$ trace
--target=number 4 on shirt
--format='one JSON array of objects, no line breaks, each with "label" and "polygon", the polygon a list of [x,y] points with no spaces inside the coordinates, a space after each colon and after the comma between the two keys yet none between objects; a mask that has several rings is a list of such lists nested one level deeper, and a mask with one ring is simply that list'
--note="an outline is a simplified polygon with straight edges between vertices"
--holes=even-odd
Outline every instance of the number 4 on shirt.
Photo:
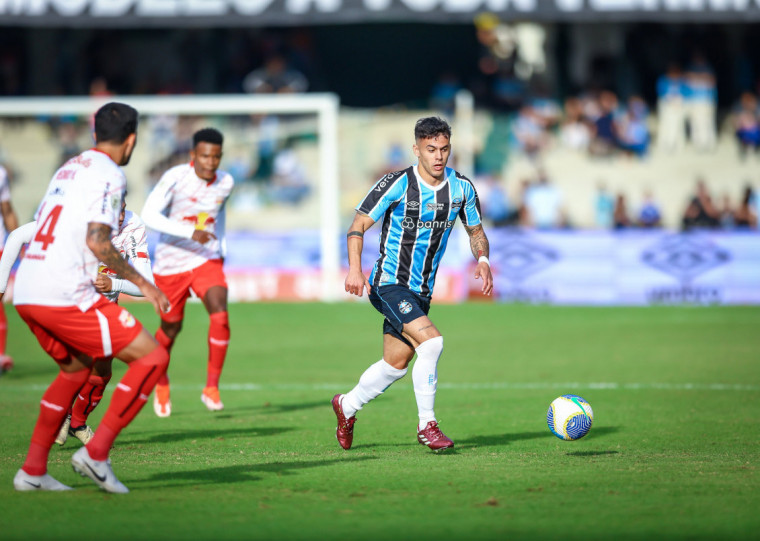
[{"label": "number 4 on shirt", "polygon": [[45,218],[35,236],[33,240],[42,243],[42,251],[46,250],[50,244],[54,242],[55,237],[52,235],[62,210],[62,205],[56,205]]}]

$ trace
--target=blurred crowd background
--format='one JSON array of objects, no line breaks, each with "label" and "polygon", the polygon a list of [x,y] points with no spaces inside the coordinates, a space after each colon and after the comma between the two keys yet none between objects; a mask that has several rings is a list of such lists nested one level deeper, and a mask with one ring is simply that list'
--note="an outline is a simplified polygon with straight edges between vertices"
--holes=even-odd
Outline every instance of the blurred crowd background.
[{"label": "blurred crowd background", "polygon": [[[413,122],[424,114],[441,114],[453,122],[453,166],[457,167],[457,94],[469,91],[475,103],[474,170],[461,172],[475,180],[489,225],[546,229],[757,229],[760,176],[760,33],[755,23],[556,23],[508,22],[484,12],[466,24],[363,24],[266,28],[167,28],[129,29],[4,27],[0,37],[0,97],[209,94],[336,93],[340,100],[339,139],[342,220],[349,220],[353,206],[380,175],[412,164]],[[186,159],[191,133],[202,124],[217,124],[228,136],[223,165],[239,183],[231,205],[232,229],[315,228],[318,224],[317,123],[307,115],[255,115],[248,117],[203,118],[168,114],[144,118],[135,162],[128,170],[133,206],[140,209],[144,195],[167,167]],[[9,169],[21,220],[29,218],[50,174],[62,161],[90,145],[88,119],[70,115],[33,118],[0,117],[0,161]]]}]

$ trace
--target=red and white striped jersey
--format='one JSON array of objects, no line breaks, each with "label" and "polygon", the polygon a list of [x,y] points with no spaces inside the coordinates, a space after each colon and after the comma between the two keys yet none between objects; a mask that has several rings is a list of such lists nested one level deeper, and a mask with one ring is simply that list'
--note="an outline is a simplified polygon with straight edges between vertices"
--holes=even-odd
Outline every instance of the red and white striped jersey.
[{"label": "red and white striped jersey", "polygon": [[[112,238],[112,243],[122,256],[145,278],[150,282],[154,282],[151,271],[146,231],[145,225],[139,216],[128,210],[125,213],[125,218],[116,236]],[[123,287],[113,287],[112,291],[102,294],[112,302],[118,300],[120,292],[124,292],[134,295],[143,295],[135,285],[126,292]],[[115,280],[120,280],[120,276],[100,262],[99,271]],[[130,286],[131,282],[123,285]]]},{"label": "red and white striped jersey", "polygon": [[[10,201],[10,192],[8,174],[6,169],[0,165],[0,202],[6,202]],[[7,232],[4,225],[4,220],[0,219],[0,252],[4,245]]]},{"label": "red and white striped jersey", "polygon": [[[186,272],[198,267],[207,261],[223,258],[225,254],[225,205],[234,184],[232,176],[220,170],[213,181],[207,182],[196,175],[193,165],[189,163],[173,167],[164,174],[147,198],[141,216],[147,226],[161,233],[153,258],[153,272],[157,275],[168,275]],[[197,229],[213,232],[217,239],[201,244],[191,239],[193,232]]]},{"label": "red and white striped jersey", "polygon": [[126,186],[126,179],[120,167],[105,153],[93,149],[84,152],[68,161],[54,174],[35,216],[36,229],[17,273],[14,289],[14,305],[33,304],[49,306],[76,306],[84,312],[102,297],[93,286],[98,271],[98,260],[86,244],[88,223],[100,223],[108,225],[113,231],[117,230],[122,201]]}]

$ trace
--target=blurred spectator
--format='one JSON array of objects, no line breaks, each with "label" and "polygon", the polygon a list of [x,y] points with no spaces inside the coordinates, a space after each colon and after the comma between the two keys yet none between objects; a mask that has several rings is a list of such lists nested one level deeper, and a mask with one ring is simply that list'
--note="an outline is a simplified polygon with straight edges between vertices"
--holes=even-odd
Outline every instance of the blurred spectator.
[{"label": "blurred spectator", "polygon": [[565,100],[564,114],[564,118],[560,126],[559,133],[559,137],[562,144],[566,147],[571,149],[584,151],[588,149],[591,138],[592,129],[583,115],[583,109],[581,101],[578,98],[572,97]]},{"label": "blurred spectator", "polygon": [[290,67],[287,62],[284,56],[278,54],[274,54],[265,61],[263,66],[250,72],[243,80],[243,89],[249,93],[296,93],[305,92],[308,87],[308,82],[305,76],[300,72]]},{"label": "blurred spectator", "polygon": [[608,229],[612,227],[613,223],[613,217],[615,206],[614,199],[607,189],[605,183],[598,183],[594,205],[595,211],[595,220],[596,226],[602,229]]},{"label": "blurred spectator", "polygon": [[79,143],[80,129],[79,123],[75,120],[64,118],[57,127],[57,135],[61,154],[58,162],[61,164],[76,156],[82,151]]},{"label": "blurred spectator", "polygon": [[699,228],[716,228],[719,224],[720,214],[713,203],[710,195],[702,179],[697,181],[697,193],[691,199],[683,216],[682,225],[684,229]]},{"label": "blurred spectator", "polygon": [[659,206],[655,201],[652,194],[648,189],[644,193],[644,199],[638,215],[638,226],[644,228],[657,228],[661,226],[661,212]]},{"label": "blurred spectator", "polygon": [[631,222],[629,217],[626,199],[625,195],[622,192],[617,194],[613,216],[613,228],[616,230],[624,229],[631,226]]},{"label": "blurred spectator", "polygon": [[108,87],[107,81],[104,77],[100,76],[96,77],[91,81],[89,89],[89,95],[95,97],[106,97],[114,95],[114,94]]},{"label": "blurred spectator", "polygon": [[617,96],[613,92],[607,91],[603,91],[600,95],[598,104],[599,108],[599,114],[594,120],[594,128],[592,134],[592,139],[589,150],[592,155],[599,156],[609,156],[615,153],[618,147],[618,136],[616,131],[615,118],[615,114],[618,104]]},{"label": "blurred spectator", "polygon": [[716,108],[717,100],[716,83],[714,73],[704,56],[700,54],[695,54],[685,76],[685,103],[692,144],[699,150],[705,151],[714,149],[716,142]]},{"label": "blurred spectator", "polygon": [[739,105],[734,114],[734,122],[735,134],[739,143],[740,157],[745,158],[749,151],[753,151],[757,153],[760,149],[760,112],[756,96],[750,92],[744,92],[741,96]]},{"label": "blurred spectator", "polygon": [[685,85],[681,69],[678,64],[672,63],[666,73],[658,78],[657,85],[658,143],[660,148],[668,151],[677,150],[683,147],[685,142],[685,116],[684,101]]},{"label": "blurred spectator", "polygon": [[528,188],[525,197],[526,216],[527,224],[540,229],[545,229],[563,227],[566,225],[561,206],[562,202],[562,198],[558,189],[550,183],[544,171],[539,171],[538,180]]},{"label": "blurred spectator", "polygon": [[533,108],[529,105],[526,105],[521,108],[512,125],[512,131],[520,150],[525,153],[529,159],[536,161],[540,153],[548,144],[548,134],[545,130],[544,123]]},{"label": "blurred spectator", "polygon": [[378,179],[389,173],[399,171],[408,167],[408,158],[403,146],[399,142],[390,144],[385,153],[385,160],[378,171],[372,175],[372,179]]},{"label": "blurred spectator", "polygon": [[620,121],[616,123],[615,131],[618,135],[620,148],[625,151],[638,157],[643,157],[647,152],[649,147],[650,137],[647,122],[648,110],[646,105],[642,98],[638,96],[632,96],[629,100],[627,109]]},{"label": "blurred spectator", "polygon": [[723,229],[733,229],[735,225],[734,215],[734,211],[729,194],[724,192],[721,202],[720,208],[718,209],[719,223]]},{"label": "blurred spectator", "polygon": [[270,190],[271,198],[276,202],[291,205],[296,205],[302,201],[310,194],[311,188],[308,181],[305,168],[294,151],[294,140],[290,137],[285,143],[282,149],[278,151],[274,160],[272,182]]},{"label": "blurred spectator", "polygon": [[[308,81],[302,73],[290,67],[282,54],[274,53],[266,59],[263,66],[250,72],[243,80],[243,88],[246,92],[255,94],[274,93],[284,94],[305,92],[308,87]],[[259,126],[258,159],[258,166],[253,176],[254,181],[268,182],[274,173],[274,162],[278,145],[279,119],[275,114],[254,117]]]},{"label": "blurred spectator", "polygon": [[429,101],[430,107],[439,111],[445,115],[450,117],[454,116],[456,104],[456,96],[463,86],[458,76],[452,71],[445,71],[437,80],[432,89]]},{"label": "blurred spectator", "polygon": [[741,202],[734,214],[734,222],[736,227],[747,228],[757,228],[758,224],[758,216],[753,204],[756,199],[753,189],[749,186],[747,186],[744,191]]},{"label": "blurred spectator", "polygon": [[479,194],[479,198],[482,203],[483,207],[482,211],[485,218],[491,222],[493,226],[499,227],[513,224],[517,218],[517,211],[512,209],[506,191],[496,175],[487,175],[478,188]]},{"label": "blurred spectator", "polygon": [[506,68],[498,72],[495,76],[491,88],[493,104],[495,108],[507,112],[515,112],[522,106],[527,97],[527,88],[525,84],[515,73],[513,68]]}]

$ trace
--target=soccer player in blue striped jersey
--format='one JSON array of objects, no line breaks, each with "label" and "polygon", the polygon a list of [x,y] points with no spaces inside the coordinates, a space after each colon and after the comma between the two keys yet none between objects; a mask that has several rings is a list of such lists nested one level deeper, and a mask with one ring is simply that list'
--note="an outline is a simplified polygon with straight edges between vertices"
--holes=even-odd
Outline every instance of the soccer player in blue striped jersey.
[{"label": "soccer player in blue striped jersey", "polygon": [[[407,373],[408,366],[416,354],[412,375],[419,416],[418,442],[437,452],[455,446],[441,431],[433,411],[437,386],[437,365],[443,349],[443,338],[428,316],[437,270],[458,215],[469,236],[472,253],[477,261],[475,277],[483,280],[482,291],[486,296],[492,294],[493,282],[489,261],[489,243],[481,223],[481,213],[476,191],[471,181],[446,165],[451,151],[451,129],[447,122],[437,117],[428,117],[417,120],[413,149],[419,163],[404,170],[391,173],[380,179],[356,208],[356,214],[347,236],[349,270],[345,282],[345,291],[361,297],[365,289],[373,306],[385,317],[383,328],[383,358],[369,367],[361,376],[357,385],[348,394],[335,394],[332,404],[338,423],[336,436],[343,449],[351,448],[356,412]],[[380,255],[368,279],[360,268],[364,234],[376,221],[381,221]]]}]

